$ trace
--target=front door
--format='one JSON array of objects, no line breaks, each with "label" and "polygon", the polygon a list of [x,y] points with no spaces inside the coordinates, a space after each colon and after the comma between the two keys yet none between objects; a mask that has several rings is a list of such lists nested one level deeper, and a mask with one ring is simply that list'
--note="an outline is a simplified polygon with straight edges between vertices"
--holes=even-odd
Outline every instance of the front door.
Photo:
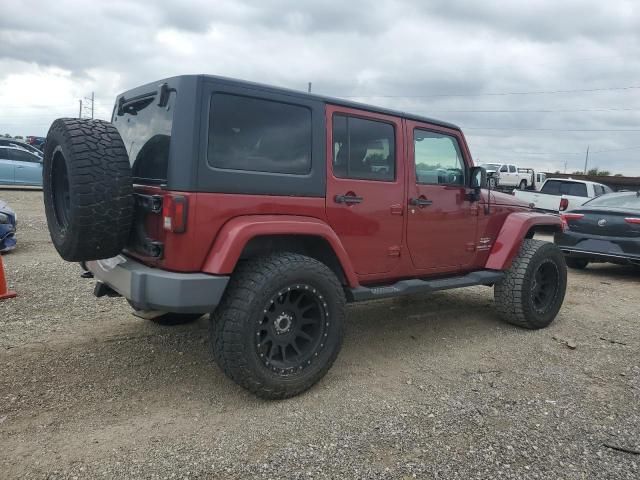
[{"label": "front door", "polygon": [[391,271],[399,262],[402,242],[404,193],[404,146],[401,120],[394,117],[327,105],[327,181],[326,210],[329,223],[339,237],[351,260],[355,271],[359,275],[374,275]]},{"label": "front door", "polygon": [[457,272],[472,264],[475,254],[475,241],[477,221],[477,205],[467,199],[468,190],[466,186],[469,161],[463,155],[461,133],[431,125],[408,121],[407,126],[407,141],[409,153],[407,242],[413,264],[416,269],[437,273]]}]

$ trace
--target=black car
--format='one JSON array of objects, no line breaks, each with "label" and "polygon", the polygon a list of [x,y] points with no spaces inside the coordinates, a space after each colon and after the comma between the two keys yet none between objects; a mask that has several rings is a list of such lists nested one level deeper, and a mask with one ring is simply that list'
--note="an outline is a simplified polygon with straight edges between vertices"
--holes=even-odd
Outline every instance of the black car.
[{"label": "black car", "polygon": [[581,269],[585,268],[589,262],[608,262],[622,264],[634,264],[640,266],[640,192],[618,192],[600,196],[569,212],[563,213],[563,232],[555,234],[555,242],[565,254],[568,267]]}]

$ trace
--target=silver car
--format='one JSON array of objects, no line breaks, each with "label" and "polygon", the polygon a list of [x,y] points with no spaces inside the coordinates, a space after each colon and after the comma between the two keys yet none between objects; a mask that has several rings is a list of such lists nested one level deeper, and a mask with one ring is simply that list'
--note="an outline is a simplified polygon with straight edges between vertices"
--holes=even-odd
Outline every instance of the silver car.
[{"label": "silver car", "polygon": [[42,159],[41,157],[22,148],[14,146],[0,146],[0,185],[31,186],[42,186]]}]

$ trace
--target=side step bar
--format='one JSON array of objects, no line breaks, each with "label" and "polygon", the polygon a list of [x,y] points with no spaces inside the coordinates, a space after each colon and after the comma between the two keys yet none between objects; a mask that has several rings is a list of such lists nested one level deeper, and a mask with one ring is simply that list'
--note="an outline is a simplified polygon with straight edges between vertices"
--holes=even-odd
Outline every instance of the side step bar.
[{"label": "side step bar", "polygon": [[391,285],[387,285],[372,287],[367,287],[361,286],[347,291],[349,301],[354,302],[394,297],[404,295],[437,291],[471,286],[482,285],[489,286],[499,281],[504,277],[504,273],[500,271],[482,270],[460,276],[426,280],[416,279],[401,280]]}]

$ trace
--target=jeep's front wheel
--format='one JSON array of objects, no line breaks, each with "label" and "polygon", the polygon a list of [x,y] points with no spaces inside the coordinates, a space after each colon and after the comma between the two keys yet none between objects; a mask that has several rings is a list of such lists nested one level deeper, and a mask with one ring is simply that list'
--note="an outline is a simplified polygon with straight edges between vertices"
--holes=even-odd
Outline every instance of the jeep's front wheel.
[{"label": "jeep's front wheel", "polygon": [[308,389],[323,377],[336,359],[342,344],[346,302],[342,286],[332,271],[325,265],[312,258],[292,253],[280,253],[245,261],[239,265],[233,275],[222,302],[211,316],[211,342],[215,360],[227,376],[246,389],[263,398],[280,399],[294,396]]},{"label": "jeep's front wheel", "polygon": [[513,261],[512,265],[505,273],[505,278],[494,286],[494,296],[499,314],[507,322],[530,329],[537,329],[546,327],[554,320],[562,305],[567,285],[567,270],[563,253],[552,243],[529,239],[525,239],[517,257]]}]

